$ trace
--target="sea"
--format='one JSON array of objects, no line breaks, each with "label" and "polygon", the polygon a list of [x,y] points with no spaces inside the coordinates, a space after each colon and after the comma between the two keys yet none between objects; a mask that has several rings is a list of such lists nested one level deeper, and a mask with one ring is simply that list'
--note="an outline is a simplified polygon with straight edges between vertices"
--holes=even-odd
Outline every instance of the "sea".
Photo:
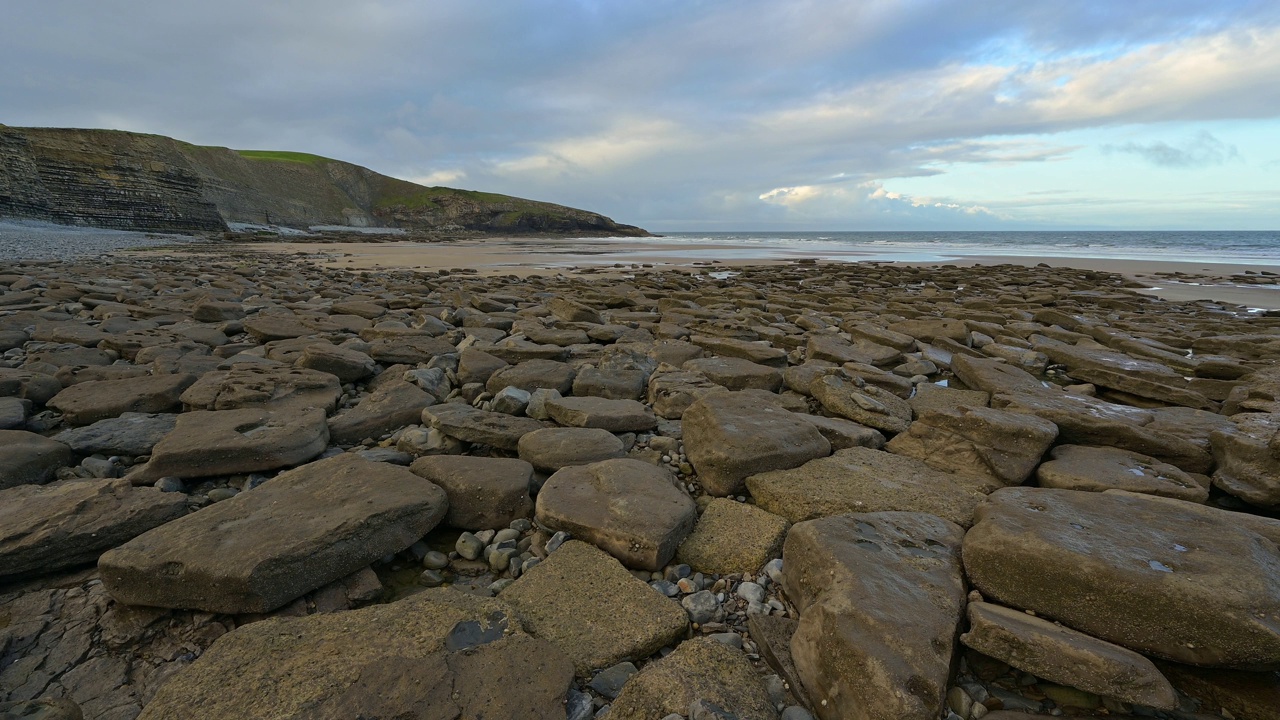
[{"label": "sea", "polygon": [[[1024,257],[1065,257],[1128,260],[1151,260],[1254,265],[1280,265],[1280,231],[1105,231],[837,232],[747,232],[670,232],[641,242],[664,246],[664,255],[679,251],[680,245],[721,246],[711,255],[717,259],[770,259],[797,256],[869,261],[950,262],[969,256]],[[688,254],[707,255],[706,251]]]}]

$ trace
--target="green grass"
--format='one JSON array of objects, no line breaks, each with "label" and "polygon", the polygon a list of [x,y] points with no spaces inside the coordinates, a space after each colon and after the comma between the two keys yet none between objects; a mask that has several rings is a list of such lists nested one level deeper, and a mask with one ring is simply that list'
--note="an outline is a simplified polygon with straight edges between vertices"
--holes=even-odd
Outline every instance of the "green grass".
[{"label": "green grass", "polygon": [[455,189],[444,187],[430,187],[419,189],[407,189],[407,192],[387,194],[380,198],[377,203],[378,207],[402,207],[410,209],[438,208],[437,200],[448,196],[461,197],[477,202],[496,203],[506,203],[517,202],[515,198],[499,194]]},{"label": "green grass", "polygon": [[250,159],[261,160],[270,160],[315,165],[331,162],[331,160],[321,156],[305,153],[280,151],[236,150],[240,156]]}]

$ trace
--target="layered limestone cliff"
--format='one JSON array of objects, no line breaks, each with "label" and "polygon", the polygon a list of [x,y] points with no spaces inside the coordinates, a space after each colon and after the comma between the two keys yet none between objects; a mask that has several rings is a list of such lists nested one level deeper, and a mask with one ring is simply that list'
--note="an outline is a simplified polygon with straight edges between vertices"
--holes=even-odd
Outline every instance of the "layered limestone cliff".
[{"label": "layered limestone cliff", "polygon": [[195,146],[165,137],[117,131],[0,127],[0,216],[46,220],[66,224],[149,231],[224,231],[229,223],[255,223],[301,228],[319,225],[400,228],[413,231],[466,231],[505,234],[542,233],[645,236],[643,229],[619,224],[597,213],[497,194],[415,185],[348,163],[301,153],[232,150],[227,148]]}]

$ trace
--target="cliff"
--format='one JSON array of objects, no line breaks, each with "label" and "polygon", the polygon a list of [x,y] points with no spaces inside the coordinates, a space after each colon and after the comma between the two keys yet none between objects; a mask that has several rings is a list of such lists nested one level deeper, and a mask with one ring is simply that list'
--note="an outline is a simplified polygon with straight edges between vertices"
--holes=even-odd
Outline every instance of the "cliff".
[{"label": "cliff", "polygon": [[299,228],[321,225],[400,228],[412,231],[441,232],[466,231],[499,234],[543,233],[644,236],[645,230],[617,223],[597,213],[502,195],[441,187],[427,187],[385,176],[357,165],[303,153],[237,150],[193,145],[162,136],[117,131],[0,127],[0,217],[31,218],[75,225],[150,231],[224,231],[229,223],[263,223]]}]

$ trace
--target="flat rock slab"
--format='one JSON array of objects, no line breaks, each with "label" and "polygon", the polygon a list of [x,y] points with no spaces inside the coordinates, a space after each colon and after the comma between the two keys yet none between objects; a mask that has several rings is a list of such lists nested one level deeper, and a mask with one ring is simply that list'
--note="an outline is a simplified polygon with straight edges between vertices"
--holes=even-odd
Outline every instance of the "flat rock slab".
[{"label": "flat rock slab", "polygon": [[977,522],[964,540],[964,559],[970,581],[986,596],[1006,606],[1030,610],[1088,634],[1146,654],[1201,666],[1280,668],[1280,552],[1275,543],[1235,522],[1232,513],[1189,503],[1129,493],[1099,493],[1037,488],[1009,488],[996,491],[978,510]]},{"label": "flat rock slab", "polygon": [[865,447],[873,449],[882,449],[886,442],[884,435],[877,430],[843,418],[837,418],[794,412],[795,417],[811,424],[828,440],[834,451],[856,447]]},{"label": "flat rock slab", "polygon": [[714,704],[740,720],[775,720],[777,716],[762,682],[749,661],[741,651],[706,637],[683,642],[669,655],[646,666],[644,670],[628,680],[611,706],[608,717],[614,720],[647,720],[689,713],[691,704],[699,700]]},{"label": "flat rock slab", "polygon": [[513,386],[531,393],[538,389],[554,389],[563,395],[571,392],[575,373],[574,369],[566,363],[543,359],[534,359],[525,361],[513,366],[499,368],[490,375],[486,383],[486,389],[494,394],[508,386]]},{"label": "flat rock slab", "polygon": [[296,366],[334,375],[343,383],[358,381],[374,375],[378,363],[365,353],[349,348],[336,346],[326,343],[317,343],[306,347],[295,362]]},{"label": "flat rock slab", "polygon": [[151,460],[127,476],[136,484],[148,484],[162,477],[173,476],[182,478],[203,477],[265,471],[302,463],[319,455],[328,445],[328,430],[324,410],[313,408],[287,413],[247,408],[227,411],[195,411],[179,415],[174,430],[153,447]]},{"label": "flat rock slab", "polygon": [[972,525],[975,509],[998,484],[978,477],[946,473],[933,469],[920,460],[866,448],[850,448],[792,469],[758,474],[747,479],[747,487],[760,507],[794,522],[850,513],[893,511],[928,512],[965,527]]},{"label": "flat rock slab", "polygon": [[742,359],[758,364],[778,368],[785,368],[787,364],[787,354],[784,349],[772,347],[768,342],[744,340],[706,335],[693,335],[689,339],[691,343],[719,356]]},{"label": "flat rock slab", "polygon": [[55,570],[95,562],[101,553],[186,513],[187,497],[181,493],[165,493],[153,488],[134,488],[126,479],[65,481],[47,485],[25,485],[0,492],[0,577]]},{"label": "flat rock slab", "polygon": [[543,424],[537,420],[481,410],[461,403],[445,403],[426,408],[422,413],[422,421],[445,434],[465,442],[487,445],[505,450],[517,451],[520,438],[526,434],[544,428]]},{"label": "flat rock slab", "polygon": [[1002,485],[1020,485],[1030,477],[1058,435],[1057,426],[1036,416],[981,407],[959,407],[922,411],[906,432],[894,438],[884,448],[890,452],[919,459],[932,467],[949,472],[974,475]]},{"label": "flat rock slab", "polygon": [[590,464],[601,461],[625,456],[624,445],[618,437],[607,430],[590,428],[546,428],[531,432],[521,437],[518,444],[518,451],[521,458],[542,472],[554,472],[564,467]]},{"label": "flat rock slab", "polygon": [[587,543],[571,539],[501,592],[498,597],[515,608],[523,625],[531,635],[551,641],[570,658],[580,676],[589,677],[593,671],[609,667],[625,660],[637,661],[682,638],[688,629],[688,615],[682,607],[630,574],[617,560]]},{"label": "flat rock slab", "polygon": [[72,450],[66,444],[23,430],[0,430],[0,490],[28,484],[40,484],[48,482],[54,478],[57,469],[71,464]]},{"label": "flat rock slab", "polygon": [[1068,445],[1061,445],[1052,450],[1049,461],[1042,464],[1036,471],[1037,482],[1041,487],[1098,492],[1114,489],[1174,498],[1203,504],[1208,498],[1209,488],[1172,465],[1141,454],[1115,448]]},{"label": "flat rock slab", "polygon": [[562,425],[573,427],[602,429],[612,432],[637,432],[651,430],[657,426],[657,418],[649,408],[636,400],[618,400],[589,396],[553,398],[546,402],[546,408],[551,418]]},{"label": "flat rock slab", "polygon": [[80,382],[65,389],[49,401],[49,406],[63,413],[64,421],[73,426],[89,425],[100,420],[117,417],[125,413],[164,413],[181,409],[180,395],[197,381],[194,375],[175,374],[147,376],[127,379]]},{"label": "flat rock slab", "polygon": [[[348,612],[293,618],[274,618],[243,626],[217,640],[195,663],[162,687],[140,716],[140,720],[184,720],[195,717],[214,720],[339,720],[354,718],[430,718],[434,719],[527,717],[533,720],[564,720],[564,699],[573,677],[573,665],[551,643],[537,640],[522,632],[518,620],[503,602],[436,588],[393,603]],[[464,641],[471,636],[479,640],[475,645]]]},{"label": "flat rock slab", "polygon": [[782,371],[777,368],[759,364],[745,359],[732,357],[697,358],[685,362],[681,369],[702,374],[712,382],[731,390],[739,390],[756,389],[771,392],[778,392],[782,385]]},{"label": "flat rock slab", "polygon": [[674,476],[667,470],[639,460],[623,458],[603,461],[589,465],[563,468],[550,477],[539,492],[536,504],[536,518],[541,525],[553,531],[565,531],[604,550],[629,567],[654,571],[662,569],[691,530],[696,519],[696,507],[691,497],[676,487]]},{"label": "flat rock slab", "polygon": [[530,484],[534,468],[527,461],[516,459],[439,455],[419,458],[409,467],[413,473],[428,480],[442,488],[448,496],[450,506],[443,522],[452,527],[468,530],[498,529],[507,527],[513,520],[529,517],[534,504],[530,496]]},{"label": "flat rock slab", "polygon": [[1280,447],[1280,413],[1241,413],[1232,417],[1236,427],[1214,431],[1210,437],[1213,454],[1218,466],[1213,475],[1213,483],[1226,492],[1263,507],[1280,507],[1280,458],[1274,448]]},{"label": "flat rock slab", "polygon": [[1055,424],[1059,430],[1058,443],[1070,444],[1112,446],[1144,454],[1174,465],[1187,472],[1205,473],[1209,471],[1213,462],[1207,448],[1165,430],[1145,427],[1154,423],[1156,416],[1152,411],[1117,404],[1091,397],[1058,391],[1045,391],[993,396],[991,407],[1036,415]]},{"label": "flat rock slab", "polygon": [[88,455],[97,453],[130,456],[149,455],[156,444],[175,428],[178,415],[166,413],[151,414],[129,412],[116,417],[99,421],[87,426],[66,430],[58,434],[55,439],[70,446],[73,451],[79,454]]},{"label": "flat rock slab", "polygon": [[879,720],[940,717],[947,688],[954,643],[966,596],[960,562],[961,527],[926,513],[887,512],[819,519],[797,524],[789,531],[783,554],[783,588],[800,613],[800,625],[791,640],[792,657],[801,680],[819,718],[826,720],[855,717]]},{"label": "flat rock slab", "polygon": [[333,417],[328,422],[331,442],[345,445],[358,443],[367,438],[379,439],[384,435],[409,425],[415,425],[420,422],[422,410],[436,403],[435,398],[414,384],[401,380],[394,380],[378,387],[354,407]]},{"label": "flat rock slab", "polygon": [[259,487],[148,532],[100,557],[99,567],[105,587],[116,600],[127,604],[196,609],[224,613],[269,612],[316,588],[354,572],[386,554],[403,550],[435,527],[446,514],[448,498],[442,489],[401,467],[366,461],[350,453],[285,472]]},{"label": "flat rock slab", "polygon": [[984,602],[975,602],[968,605],[969,631],[960,637],[962,644],[1040,678],[1125,702],[1169,710],[1177,706],[1177,697],[1172,686],[1150,660],[1135,652],[1023,612]]},{"label": "flat rock slab", "polygon": [[831,445],[814,426],[776,405],[762,403],[753,394],[721,392],[706,395],[691,405],[683,416],[683,430],[686,455],[697,472],[701,483],[708,493],[719,497],[741,492],[747,476],[774,470],[793,468],[831,453]]},{"label": "flat rock slab", "polygon": [[768,561],[780,556],[783,540],[790,525],[784,518],[751,505],[726,498],[716,498],[707,505],[693,531],[680,546],[677,552],[677,558],[700,572],[714,574],[755,574]]},{"label": "flat rock slab", "polygon": [[337,376],[305,368],[240,366],[230,370],[207,373],[181,395],[182,402],[191,408],[207,410],[227,410],[243,408],[257,408],[287,411],[315,408],[330,412],[335,408],[342,391]]},{"label": "flat rock slab", "polygon": [[37,404],[43,404],[63,390],[61,382],[54,376],[43,373],[20,369],[0,368],[0,396],[28,399]]},{"label": "flat rock slab", "polygon": [[884,432],[894,434],[904,432],[911,422],[912,412],[909,403],[886,390],[869,384],[859,387],[853,382],[835,375],[826,375],[815,380],[810,387],[810,394],[821,403],[826,410],[841,417]]},{"label": "flat rock slab", "polygon": [[701,373],[690,371],[669,371],[652,374],[648,384],[647,398],[656,414],[667,419],[678,420],[691,405],[703,396],[713,393],[723,391],[723,387],[713,382]]}]

